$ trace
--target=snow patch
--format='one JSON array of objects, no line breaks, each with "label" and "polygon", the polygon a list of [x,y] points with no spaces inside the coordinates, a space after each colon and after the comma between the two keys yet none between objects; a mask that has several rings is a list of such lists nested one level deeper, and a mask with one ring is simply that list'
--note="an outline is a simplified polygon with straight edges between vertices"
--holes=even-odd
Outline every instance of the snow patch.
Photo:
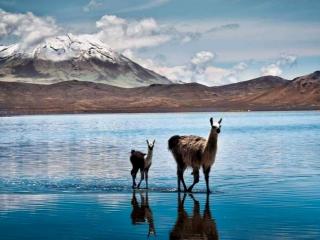
[{"label": "snow patch", "polygon": [[44,43],[37,46],[35,50],[35,58],[42,60],[48,60],[56,62],[61,61],[66,61],[72,59],[77,59],[81,60],[94,58],[98,59],[102,61],[107,61],[115,63],[119,60],[120,55],[109,48],[108,46],[96,40],[90,39],[88,38],[90,37],[85,35],[81,36],[75,36],[71,34],[60,36],[57,37],[46,39]]}]

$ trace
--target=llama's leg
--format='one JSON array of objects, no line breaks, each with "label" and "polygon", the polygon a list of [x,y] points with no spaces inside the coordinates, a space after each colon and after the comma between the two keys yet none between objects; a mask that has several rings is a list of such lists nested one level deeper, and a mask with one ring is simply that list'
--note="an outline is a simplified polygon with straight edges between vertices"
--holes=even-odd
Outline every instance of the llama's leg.
[{"label": "llama's leg", "polygon": [[177,189],[179,193],[181,190],[180,184],[181,186],[180,182],[181,184],[181,182],[179,170],[179,168],[177,168]]},{"label": "llama's leg", "polygon": [[145,173],[145,178],[146,180],[145,179],[146,183],[146,189],[148,189],[148,170],[146,170]]},{"label": "llama's leg", "polygon": [[205,177],[206,186],[207,190],[207,194],[211,193],[209,186],[209,175],[211,168],[212,167],[207,167],[209,168],[203,168],[203,170]]},{"label": "llama's leg", "polygon": [[134,168],[131,170],[132,180],[133,181],[132,188],[134,189],[136,185],[135,178],[136,180],[136,176],[138,169]]},{"label": "llama's leg", "polygon": [[192,185],[189,187],[187,191],[190,192],[191,192],[195,184],[197,184],[199,181],[199,169],[194,168],[193,171],[194,180]]},{"label": "llama's leg", "polygon": [[185,170],[185,168],[183,168],[179,167],[178,170],[178,179],[182,182],[184,189],[184,191],[187,191],[187,189],[186,185],[184,181],[183,174]]},{"label": "llama's leg", "polygon": [[142,182],[144,179],[144,170],[140,170],[141,176],[140,182],[139,183],[137,187],[138,188],[140,188],[140,186]]}]

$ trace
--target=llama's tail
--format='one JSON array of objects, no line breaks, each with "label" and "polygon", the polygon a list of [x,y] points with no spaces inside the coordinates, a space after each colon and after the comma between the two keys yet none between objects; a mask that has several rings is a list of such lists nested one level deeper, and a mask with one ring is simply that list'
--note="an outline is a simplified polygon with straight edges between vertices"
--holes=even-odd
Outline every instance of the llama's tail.
[{"label": "llama's tail", "polygon": [[168,141],[168,149],[171,151],[175,148],[178,143],[180,139],[180,136],[179,135],[175,135],[171,137]]}]

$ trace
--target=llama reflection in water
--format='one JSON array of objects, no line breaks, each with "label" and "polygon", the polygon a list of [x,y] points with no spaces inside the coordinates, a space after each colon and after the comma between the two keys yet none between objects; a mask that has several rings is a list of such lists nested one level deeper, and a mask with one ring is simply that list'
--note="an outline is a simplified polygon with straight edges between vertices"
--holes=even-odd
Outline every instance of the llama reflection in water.
[{"label": "llama reflection in water", "polygon": [[140,197],[140,205],[136,197],[136,192],[134,189],[131,202],[132,208],[131,216],[132,224],[134,225],[146,223],[149,225],[148,235],[147,233],[148,238],[152,235],[156,235],[155,229],[152,212],[150,207],[149,204],[148,193],[147,191],[143,193],[139,191]]},{"label": "llama reflection in water", "polygon": [[209,203],[209,194],[207,194],[205,206],[204,211],[202,217],[200,211],[200,206],[199,202],[194,198],[192,194],[189,194],[194,203],[193,208],[193,212],[192,217],[188,215],[184,208],[184,204],[186,196],[185,193],[181,202],[181,197],[179,192],[178,197],[178,217],[175,225],[172,230],[170,234],[170,240],[181,239],[210,239],[215,240],[219,239],[218,233],[214,219],[212,218]]}]

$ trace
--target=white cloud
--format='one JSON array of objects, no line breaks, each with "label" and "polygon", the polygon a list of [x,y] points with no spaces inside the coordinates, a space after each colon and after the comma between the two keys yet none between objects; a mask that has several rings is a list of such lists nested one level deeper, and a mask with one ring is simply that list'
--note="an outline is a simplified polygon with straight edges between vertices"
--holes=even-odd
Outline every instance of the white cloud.
[{"label": "white cloud", "polygon": [[171,0],[149,0],[147,3],[136,6],[123,9],[117,12],[121,13],[130,12],[131,12],[144,10],[153,8],[158,7],[165,4],[169,2]]},{"label": "white cloud", "polygon": [[293,55],[283,54],[282,53],[280,57],[277,61],[276,64],[280,66],[291,66],[295,64],[296,64],[297,60],[297,56]]},{"label": "white cloud", "polygon": [[144,48],[149,47],[153,47],[170,42],[185,43],[202,38],[215,32],[235,29],[239,27],[238,24],[226,24],[218,25],[214,27],[210,26],[200,30],[195,29],[191,31],[185,28],[177,26],[173,23],[167,23],[159,24],[154,18],[146,18],[139,20],[129,20],[113,15],[106,15],[96,22],[97,31],[96,35],[100,40],[106,43],[115,49],[119,50]]},{"label": "white cloud", "polygon": [[232,67],[224,77],[223,75],[223,84],[226,84],[238,82],[240,81],[240,76],[244,71],[248,69],[248,64],[247,64],[244,62],[240,62]]},{"label": "white cloud", "polygon": [[36,16],[29,12],[25,14],[8,13],[0,9],[0,39],[3,39],[13,37],[17,38],[20,42],[20,48],[27,48],[32,46],[40,42],[46,38],[55,35],[59,32],[59,28],[56,24],[53,18],[47,17],[41,18]]},{"label": "white cloud", "polygon": [[221,31],[230,30],[234,30],[240,28],[240,25],[236,23],[231,23],[229,24],[224,24],[214,27],[213,27],[206,31],[206,33],[213,33]]},{"label": "white cloud", "polygon": [[213,23],[209,25],[201,26],[195,26],[189,23],[185,24],[184,24],[172,22],[164,25],[162,31],[166,32],[172,36],[172,39],[182,43],[188,43],[192,41],[199,40],[206,37],[207,36],[216,36],[218,33],[226,31],[230,31],[238,29],[240,25],[235,23],[229,24],[215,24]]},{"label": "white cloud", "polygon": [[170,36],[161,32],[158,23],[152,18],[148,18],[137,21],[135,20],[131,21],[111,15],[104,15],[100,20],[96,22],[96,27],[99,29],[95,36],[101,41],[106,43],[116,50],[135,49],[139,48],[156,46],[164,43],[169,41],[171,38]]},{"label": "white cloud", "polygon": [[[228,24],[218,25],[214,27],[208,25],[205,29],[189,31],[179,27],[172,23],[159,24],[154,18],[146,18],[138,20],[129,20],[113,15],[105,15],[96,22],[96,29],[91,34],[92,38],[95,38],[107,44],[114,49],[122,51],[126,49],[137,49],[158,46],[169,42],[184,43],[199,39],[210,33],[227,29],[233,29],[237,28],[237,24]],[[44,39],[56,35],[61,32],[61,28],[58,27],[53,19],[49,17],[37,17],[31,13],[19,14],[5,12],[0,10],[0,38],[13,36],[22,42],[23,47],[30,47],[42,41]],[[101,0],[90,0],[88,4],[84,7],[84,11],[89,11],[102,5]]]},{"label": "white cloud", "polygon": [[275,60],[275,62],[262,67],[261,70],[261,75],[264,76],[269,75],[276,76],[280,76],[283,72],[283,68],[290,66],[288,67],[290,67],[294,65],[297,61],[297,56],[294,55],[282,54],[279,58]]},{"label": "white cloud", "polygon": [[[197,53],[190,59],[188,63],[181,65],[171,66],[167,66],[161,63],[151,59],[143,59],[136,56],[133,51],[127,50],[122,53],[129,58],[135,61],[144,67],[152,70],[166,77],[174,82],[183,82],[187,83],[194,82],[210,86],[217,85],[222,85],[226,83],[225,80],[232,70],[217,67],[212,65],[212,61],[215,55],[214,53],[206,51],[202,51]],[[243,68],[245,63],[241,63],[241,66],[236,66]]]},{"label": "white cloud", "polygon": [[237,71],[243,71],[247,69],[248,67],[248,66],[245,62],[241,62],[237,64],[234,66],[234,69]]},{"label": "white cloud", "polygon": [[[188,82],[197,82],[202,84],[211,85],[212,85],[212,80],[214,80],[209,77],[213,75],[212,72],[213,68],[211,65],[213,60],[215,56],[215,54],[209,51],[201,51],[197,53],[192,57],[188,66],[189,71],[193,72],[192,73],[190,79],[188,79]],[[208,68],[211,66],[211,71],[208,71]]]},{"label": "white cloud", "polygon": [[103,6],[103,3],[101,1],[97,0],[90,0],[87,5],[86,4],[83,8],[83,11],[88,12],[92,11],[93,10],[97,9],[102,6]]},{"label": "white cloud", "polygon": [[203,64],[208,62],[212,60],[213,59],[215,55],[211,52],[207,51],[203,51],[196,53],[196,55],[191,59],[191,63],[195,65]]},{"label": "white cloud", "polygon": [[118,16],[112,15],[104,15],[100,20],[96,22],[96,24],[97,28],[110,27],[119,25],[120,26],[125,24],[128,22],[125,19],[117,17]]},{"label": "white cloud", "polygon": [[261,68],[261,75],[264,76],[270,75],[274,76],[278,76],[282,74],[282,70],[279,65],[272,63],[274,64],[270,64]]},{"label": "white cloud", "polygon": [[205,69],[204,73],[205,81],[208,85],[213,86],[224,85],[226,84],[225,79],[225,77],[229,74],[229,70],[227,69],[222,68],[213,66],[209,66]]},{"label": "white cloud", "polygon": [[[229,22],[210,19],[204,20],[186,20],[182,22],[176,21],[170,21],[166,23],[175,27],[178,32],[188,32],[193,33],[194,38],[187,36],[185,41],[190,43],[185,47],[192,51],[196,47],[201,46],[209,51],[216,51],[219,55],[218,62],[235,62],[256,60],[263,61],[267,59],[271,59],[283,52],[294,53],[301,57],[306,56],[318,56],[320,53],[320,48],[318,47],[320,40],[320,23],[316,22],[296,22],[253,20],[234,19],[233,22]],[[170,56],[170,47],[166,55]],[[198,41],[189,42],[196,39]]]},{"label": "white cloud", "polygon": [[171,66],[167,66],[154,60],[147,58],[140,58],[131,50],[128,49],[123,52],[123,56],[124,55],[134,61],[146,68],[150,69],[166,77],[175,82],[180,82],[184,81],[184,82],[189,79],[191,79],[192,71],[185,65]]}]

